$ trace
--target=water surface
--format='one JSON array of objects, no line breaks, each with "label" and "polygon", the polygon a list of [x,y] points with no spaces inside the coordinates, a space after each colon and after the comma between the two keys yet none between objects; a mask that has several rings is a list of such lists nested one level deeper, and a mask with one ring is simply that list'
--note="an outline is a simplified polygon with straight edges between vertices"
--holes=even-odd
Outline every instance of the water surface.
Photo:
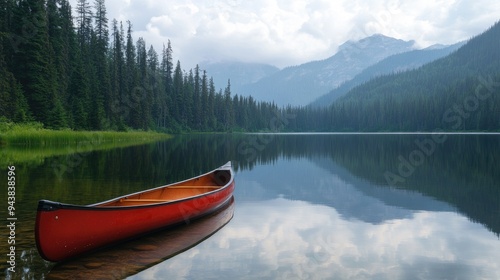
[{"label": "water surface", "polygon": [[[170,140],[146,145],[56,156],[24,157],[9,156],[10,162],[16,166],[16,192],[18,225],[16,232],[17,272],[9,276],[39,279],[55,274],[58,268],[40,258],[35,247],[33,232],[37,201],[42,198],[70,203],[89,204],[148,188],[196,176],[232,160],[236,173],[236,187],[232,218],[218,227],[213,227],[204,238],[194,223],[178,230],[161,233],[133,246],[140,251],[170,241],[164,237],[196,236],[200,241],[176,253],[153,260],[134,261],[132,273],[122,274],[109,273],[108,277],[128,277],[132,279],[453,279],[500,279],[500,173],[497,166],[500,159],[500,135],[441,135],[417,134],[403,135],[324,134],[318,135],[222,134],[210,135],[178,136]],[[84,272],[99,271],[99,263],[91,258],[112,258],[112,254],[128,248],[116,248],[73,261],[74,276]],[[1,216],[6,218],[6,203],[2,202]],[[0,249],[4,256],[7,249],[4,241]],[[0,179],[6,183],[4,171]],[[9,149],[1,151],[8,156]]]}]

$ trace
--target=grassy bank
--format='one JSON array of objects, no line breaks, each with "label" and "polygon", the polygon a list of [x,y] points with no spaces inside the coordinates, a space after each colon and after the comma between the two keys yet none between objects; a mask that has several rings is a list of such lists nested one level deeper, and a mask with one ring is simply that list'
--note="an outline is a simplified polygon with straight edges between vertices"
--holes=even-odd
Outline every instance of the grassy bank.
[{"label": "grassy bank", "polygon": [[61,130],[55,130],[45,129],[40,123],[18,124],[5,122],[0,124],[0,145],[5,146],[17,145],[41,147],[46,146],[55,146],[79,143],[90,143],[94,144],[109,143],[119,143],[123,142],[132,143],[145,143],[170,138],[171,136],[167,134],[147,131],[130,131],[126,132],[108,131],[83,131]]}]

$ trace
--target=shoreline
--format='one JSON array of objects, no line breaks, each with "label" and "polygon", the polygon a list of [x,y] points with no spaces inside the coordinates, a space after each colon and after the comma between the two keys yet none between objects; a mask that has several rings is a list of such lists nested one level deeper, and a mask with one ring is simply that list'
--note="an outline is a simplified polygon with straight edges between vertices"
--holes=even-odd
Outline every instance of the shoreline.
[{"label": "shoreline", "polygon": [[485,132],[479,131],[476,132],[472,131],[466,131],[462,132],[458,131],[454,132],[453,131],[419,132],[390,132],[387,131],[383,132],[245,132],[242,134],[251,134],[256,135],[263,134],[286,135],[500,135],[500,132],[490,131],[483,131]]},{"label": "shoreline", "polygon": [[[170,139],[175,136],[170,134],[152,131],[139,131],[141,130],[121,131],[106,130],[100,131],[83,131],[46,129],[39,123],[18,124],[12,123],[0,124],[0,147],[14,146],[18,147],[22,146],[37,147],[83,144],[89,143],[93,145],[103,143],[135,143],[137,144]],[[353,131],[337,132],[285,132],[259,131],[255,132],[235,131],[231,132],[207,131],[192,131],[188,132],[180,132],[179,135],[192,134],[219,134],[274,135],[437,135],[500,135],[500,131],[395,131],[385,131],[357,132]]]},{"label": "shoreline", "polygon": [[85,131],[59,130],[47,129],[38,124],[14,124],[10,123],[0,128],[0,147],[13,146],[43,146],[66,145],[85,143],[109,143],[128,142],[132,143],[136,142],[145,143],[158,140],[169,139],[173,137],[172,135],[158,132],[148,131],[113,131],[109,130],[97,131]]}]

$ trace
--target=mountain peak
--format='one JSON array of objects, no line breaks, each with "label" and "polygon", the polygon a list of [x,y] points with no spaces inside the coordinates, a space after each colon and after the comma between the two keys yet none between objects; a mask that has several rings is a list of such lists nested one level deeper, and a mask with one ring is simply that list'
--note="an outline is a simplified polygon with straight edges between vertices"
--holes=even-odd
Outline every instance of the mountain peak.
[{"label": "mountain peak", "polygon": [[385,36],[380,34],[376,34],[358,41],[349,41],[345,43],[340,47],[338,52],[332,56],[323,60],[314,61],[283,69],[270,76],[265,77],[252,84],[245,86],[241,92],[244,95],[253,95],[257,100],[272,101],[279,105],[288,105],[299,106],[306,105],[322,95],[337,87],[344,82],[351,79],[364,69],[376,63],[389,56],[409,51],[414,49],[414,41],[406,41]]},{"label": "mountain peak", "polygon": [[382,34],[375,34],[368,37],[355,41],[350,40],[342,44],[339,48],[339,52],[352,51],[357,49],[376,48],[383,48],[385,49],[391,47],[403,48],[406,50],[414,48],[415,42],[414,40],[406,41],[386,36]]}]

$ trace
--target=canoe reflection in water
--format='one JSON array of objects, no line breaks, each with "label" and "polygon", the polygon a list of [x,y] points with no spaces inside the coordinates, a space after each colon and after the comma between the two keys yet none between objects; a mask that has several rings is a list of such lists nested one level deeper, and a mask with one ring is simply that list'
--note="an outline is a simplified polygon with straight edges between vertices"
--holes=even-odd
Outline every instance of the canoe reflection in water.
[{"label": "canoe reflection in water", "polygon": [[231,197],[230,201],[218,211],[193,221],[189,224],[183,225],[159,232],[144,236],[138,239],[126,243],[75,259],[55,265],[48,275],[46,279],[122,279],[136,274],[144,270],[170,258],[195,246],[207,239],[227,224],[232,219],[234,211],[234,197]]}]

